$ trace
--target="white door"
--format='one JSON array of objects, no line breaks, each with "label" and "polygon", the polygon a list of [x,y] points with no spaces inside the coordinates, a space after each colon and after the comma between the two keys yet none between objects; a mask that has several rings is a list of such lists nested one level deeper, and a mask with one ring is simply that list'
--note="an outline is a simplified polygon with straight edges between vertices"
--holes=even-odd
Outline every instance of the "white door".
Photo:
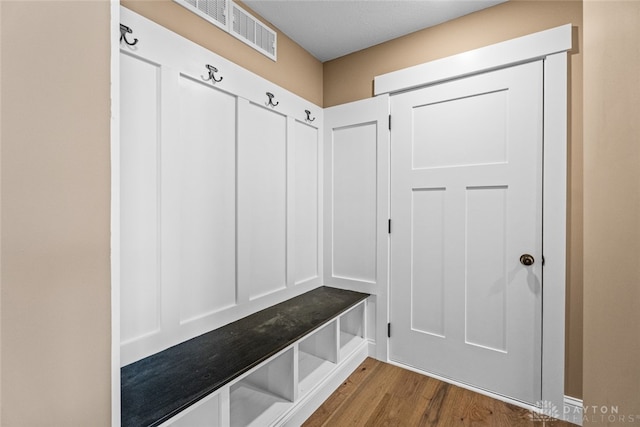
[{"label": "white door", "polygon": [[[393,224],[391,243],[390,359],[443,377],[525,402],[534,403],[541,398],[542,206],[542,60],[440,84],[393,96],[391,102],[393,125],[391,135],[391,209]],[[527,260],[526,253],[535,261],[529,266]]]}]

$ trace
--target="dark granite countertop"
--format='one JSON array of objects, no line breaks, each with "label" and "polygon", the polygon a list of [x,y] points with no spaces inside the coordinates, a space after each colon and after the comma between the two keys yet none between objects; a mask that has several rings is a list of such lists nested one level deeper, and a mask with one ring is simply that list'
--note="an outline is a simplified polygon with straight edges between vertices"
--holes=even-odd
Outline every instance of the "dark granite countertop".
[{"label": "dark granite countertop", "polygon": [[320,287],[194,338],[121,368],[121,421],[123,427],[136,426],[157,426],[295,342],[369,296],[368,294],[327,287]]}]

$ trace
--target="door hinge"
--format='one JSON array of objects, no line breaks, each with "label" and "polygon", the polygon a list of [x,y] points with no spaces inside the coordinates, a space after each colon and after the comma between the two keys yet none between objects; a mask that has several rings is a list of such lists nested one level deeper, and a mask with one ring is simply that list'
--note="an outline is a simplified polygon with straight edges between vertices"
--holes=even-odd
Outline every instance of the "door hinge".
[{"label": "door hinge", "polygon": [[391,336],[391,325],[392,324],[388,323],[387,328],[387,333],[389,339]]},{"label": "door hinge", "polygon": [[388,127],[390,131],[391,129],[391,115],[389,115],[388,118]]},{"label": "door hinge", "polygon": [[391,219],[388,219],[388,234],[391,234]]}]

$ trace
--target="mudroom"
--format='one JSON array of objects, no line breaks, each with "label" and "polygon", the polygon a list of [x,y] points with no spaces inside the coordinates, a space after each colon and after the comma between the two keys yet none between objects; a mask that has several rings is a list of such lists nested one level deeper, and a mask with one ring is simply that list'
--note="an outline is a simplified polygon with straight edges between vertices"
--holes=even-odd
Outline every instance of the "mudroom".
[{"label": "mudroom", "polygon": [[640,165],[639,2],[611,0],[350,1],[298,0],[58,0],[0,2],[0,425],[24,427],[57,426],[395,426],[634,425],[640,421],[640,286]]},{"label": "mudroom", "polygon": [[[115,411],[123,426],[232,426],[301,425],[370,357],[544,415],[562,419],[564,408],[576,403],[565,393],[568,83],[575,28],[571,22],[375,75],[367,98],[328,104],[326,90],[320,98],[253,65],[197,40],[200,36],[177,22],[167,26],[152,3],[125,2],[119,9],[118,70],[118,141],[112,145],[112,272],[119,298],[114,305],[114,333],[120,346],[114,358],[122,375],[114,380]],[[250,55],[271,66],[287,61],[287,38],[247,5],[232,1],[176,0],[168,4],[179,16],[250,49]]]}]

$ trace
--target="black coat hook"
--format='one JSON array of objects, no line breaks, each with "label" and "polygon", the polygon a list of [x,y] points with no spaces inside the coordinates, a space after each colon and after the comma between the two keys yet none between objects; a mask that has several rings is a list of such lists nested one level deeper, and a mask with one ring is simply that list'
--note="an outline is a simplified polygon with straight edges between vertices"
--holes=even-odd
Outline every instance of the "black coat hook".
[{"label": "black coat hook", "polygon": [[280,103],[278,102],[273,103],[274,94],[269,92],[265,92],[268,97],[269,98],[267,103],[265,103],[265,105],[274,107],[278,105]]},{"label": "black coat hook", "polygon": [[133,42],[131,42],[126,38],[127,33],[131,34],[132,33],[132,29],[126,25],[120,24],[120,31],[121,35],[120,38],[120,42],[124,41],[127,45],[132,46],[136,45],[138,41],[139,40],[135,37]]},{"label": "black coat hook", "polygon": [[311,118],[310,113],[311,115],[311,111],[309,110],[304,110],[307,116],[305,120],[309,122],[313,122],[315,120],[315,116],[314,118]]},{"label": "black coat hook", "polygon": [[204,78],[203,76],[204,81],[208,81],[210,80],[213,82],[219,82],[223,80],[223,77],[217,78],[216,78],[214,74],[219,71],[218,70],[217,68],[208,64],[205,65],[209,72],[209,78]]}]

